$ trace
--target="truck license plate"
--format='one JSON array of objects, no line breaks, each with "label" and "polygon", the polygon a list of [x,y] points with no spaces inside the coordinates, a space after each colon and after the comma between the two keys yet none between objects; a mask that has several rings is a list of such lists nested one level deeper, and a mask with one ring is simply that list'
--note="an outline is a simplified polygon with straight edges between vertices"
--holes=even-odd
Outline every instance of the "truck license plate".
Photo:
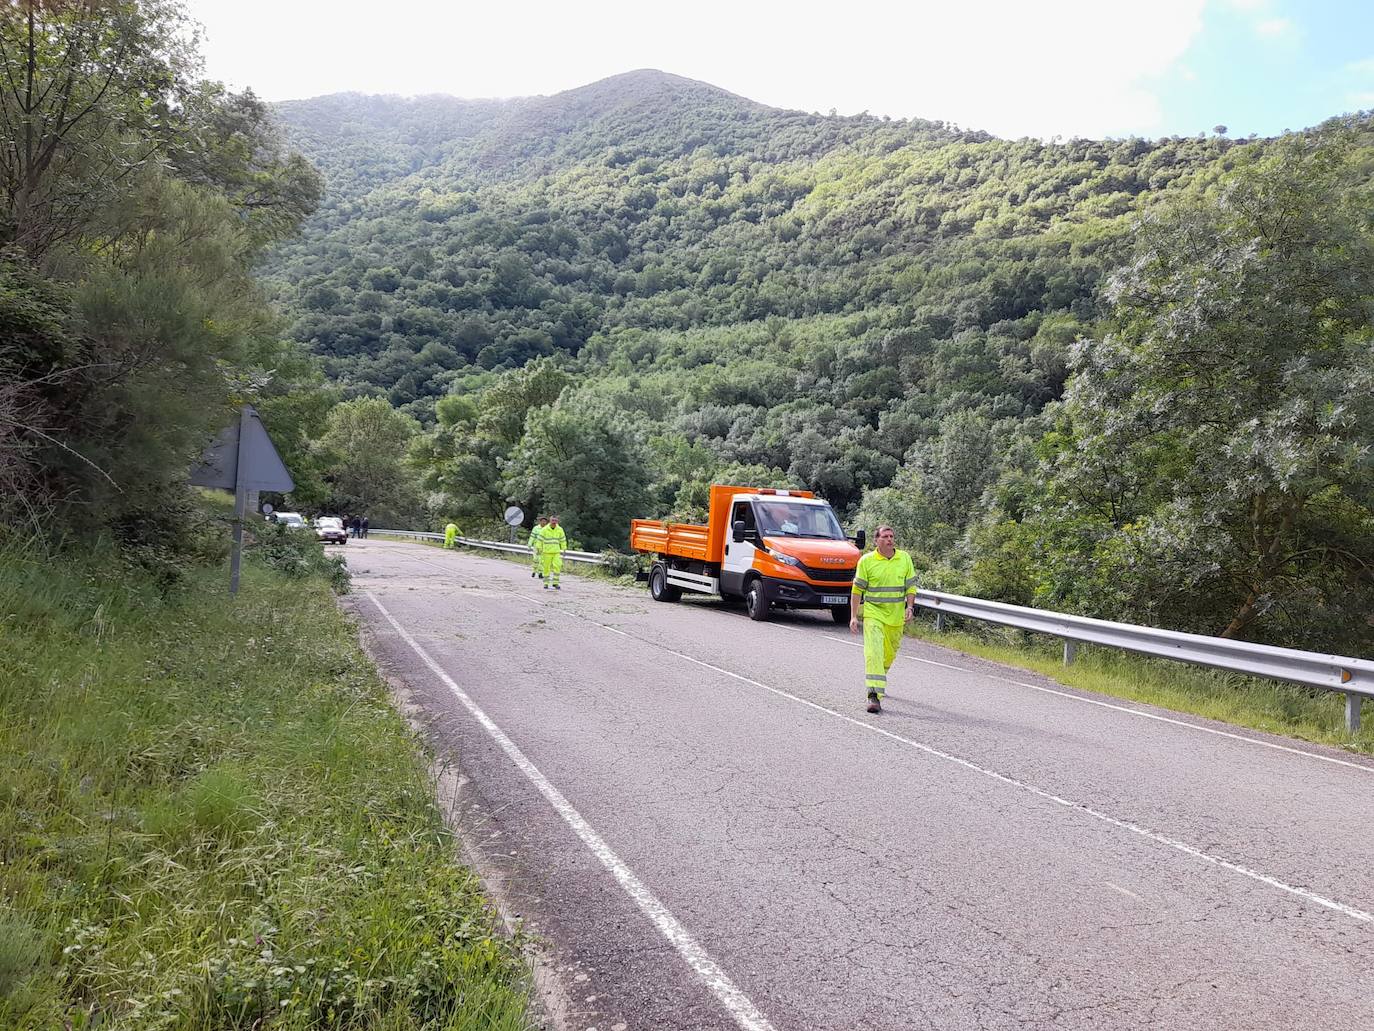
[{"label": "truck license plate", "polygon": [[830,595],[822,597],[822,604],[827,605],[840,605],[849,603],[849,597],[844,595]]}]

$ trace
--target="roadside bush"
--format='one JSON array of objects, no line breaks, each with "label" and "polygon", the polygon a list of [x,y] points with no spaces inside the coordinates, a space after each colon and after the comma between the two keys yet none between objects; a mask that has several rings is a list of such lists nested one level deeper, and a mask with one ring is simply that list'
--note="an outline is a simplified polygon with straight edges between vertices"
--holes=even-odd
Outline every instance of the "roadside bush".
[{"label": "roadside bush", "polygon": [[639,556],[622,553],[609,548],[602,552],[604,563],[603,569],[611,576],[633,576],[639,568]]},{"label": "roadside bush", "polygon": [[245,538],[245,556],[251,561],[295,579],[304,579],[318,575],[327,580],[336,594],[346,594],[351,586],[349,574],[342,556],[326,555],[322,544],[309,531],[293,530],[282,524],[267,524],[254,529],[251,543]]}]

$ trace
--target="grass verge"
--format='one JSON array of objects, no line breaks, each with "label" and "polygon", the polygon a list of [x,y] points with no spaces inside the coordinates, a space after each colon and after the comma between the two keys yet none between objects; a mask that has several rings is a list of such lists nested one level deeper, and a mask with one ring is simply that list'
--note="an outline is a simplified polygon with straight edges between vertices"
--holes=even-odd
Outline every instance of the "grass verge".
[{"label": "grass verge", "polygon": [[923,640],[974,656],[1034,671],[1067,686],[1213,719],[1240,726],[1334,746],[1353,752],[1374,755],[1374,726],[1368,718],[1357,735],[1350,734],[1344,726],[1344,696],[1337,693],[1185,665],[1088,645],[1080,645],[1073,665],[1063,665],[1062,642],[1008,628],[986,627],[977,632],[964,629],[936,631],[932,622],[917,618],[907,632]]},{"label": "grass verge", "polygon": [[83,561],[12,549],[0,552],[0,1027],[514,1029],[527,1028],[527,975],[516,946],[495,930],[476,878],[455,861],[452,842],[435,807],[424,757],[336,606],[325,578],[245,564],[242,593],[230,601],[223,569],[191,571],[182,587],[166,597],[145,575],[97,555]]}]

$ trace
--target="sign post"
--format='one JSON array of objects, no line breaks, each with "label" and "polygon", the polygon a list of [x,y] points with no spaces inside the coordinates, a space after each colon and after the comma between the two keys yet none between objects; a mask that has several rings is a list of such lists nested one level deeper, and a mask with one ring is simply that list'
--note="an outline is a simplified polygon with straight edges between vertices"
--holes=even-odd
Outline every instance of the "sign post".
[{"label": "sign post", "polygon": [[510,540],[513,544],[516,539],[516,529],[522,524],[524,516],[523,510],[519,506],[511,505],[506,510],[504,514],[504,520],[510,528]]},{"label": "sign post", "polygon": [[275,448],[258,414],[252,406],[245,404],[241,409],[238,420],[219,434],[190,474],[191,485],[234,491],[235,497],[230,572],[230,594],[236,595],[239,588],[244,519],[247,511],[249,493],[264,490],[288,492],[294,488],[294,482]]}]

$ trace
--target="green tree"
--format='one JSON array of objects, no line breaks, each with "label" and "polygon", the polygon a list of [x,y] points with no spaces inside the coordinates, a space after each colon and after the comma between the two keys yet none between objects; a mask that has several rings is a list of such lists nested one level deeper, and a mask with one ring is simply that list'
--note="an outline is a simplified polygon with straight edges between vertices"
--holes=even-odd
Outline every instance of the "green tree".
[{"label": "green tree", "polygon": [[1291,137],[1208,193],[1157,211],[1142,225],[1135,259],[1111,284],[1116,330],[1079,348],[1066,401],[1072,429],[1050,448],[1055,471],[1044,538],[1047,554],[1077,553],[1078,561],[1057,563],[1065,578],[1057,590],[1070,594],[1089,566],[1154,600],[1168,621],[1230,637],[1260,636],[1290,644],[1370,640],[1366,616],[1374,605],[1374,519],[1374,463],[1374,206],[1366,153],[1337,125],[1311,137]]},{"label": "green tree", "polygon": [[331,505],[342,514],[368,516],[374,524],[399,523],[403,529],[418,524],[424,515],[416,474],[407,461],[408,448],[421,429],[417,421],[397,411],[382,398],[359,398],[339,404],[329,412],[320,447],[328,455],[325,477],[331,487]]},{"label": "green tree", "polygon": [[648,455],[623,417],[604,409],[561,402],[533,412],[508,477],[525,492],[537,492],[547,512],[560,514],[569,533],[590,550],[627,544],[630,519],[645,516],[649,499]]},{"label": "green tree", "polygon": [[31,257],[42,257],[58,242],[86,235],[154,157],[165,152],[174,136],[169,130],[179,91],[190,81],[198,60],[185,35],[185,17],[178,4],[158,0],[112,0],[100,3],[50,3],[39,0],[21,0],[0,5],[0,64],[5,69],[0,96],[0,182],[3,186],[7,234]]}]

